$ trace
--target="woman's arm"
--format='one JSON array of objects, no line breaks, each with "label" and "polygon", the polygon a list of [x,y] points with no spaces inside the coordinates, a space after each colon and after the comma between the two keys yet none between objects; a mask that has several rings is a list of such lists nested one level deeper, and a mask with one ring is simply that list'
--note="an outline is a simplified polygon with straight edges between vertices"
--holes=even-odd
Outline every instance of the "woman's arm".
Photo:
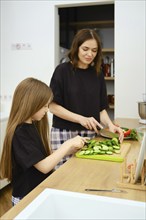
[{"label": "woman's arm", "polygon": [[60,148],[55,151],[50,155],[44,159],[40,161],[36,164],[33,166],[41,172],[45,174],[46,174],[52,170],[60,161],[64,156],[68,155],[73,154],[77,151],[84,146],[85,143],[88,138],[83,137],[79,136],[77,136],[73,138],[68,140],[61,145]]},{"label": "woman's arm", "polygon": [[59,117],[68,121],[75,122],[73,123],[78,123],[80,124],[87,129],[92,130],[93,130],[97,133],[98,133],[97,126],[101,128],[103,127],[100,124],[95,118],[91,117],[86,117],[72,112],[66,109],[60,105],[59,105],[54,102],[53,102],[49,105],[49,109],[51,113]]},{"label": "woman's arm", "polygon": [[51,102],[49,106],[49,109],[51,113],[59,117],[59,118],[63,118],[62,119],[76,123],[79,123],[81,116],[81,115],[74,113],[66,109],[60,105],[56,104],[55,102]]},{"label": "woman's arm", "polygon": [[113,125],[112,121],[111,120],[108,115],[108,114],[106,110],[102,110],[100,113],[100,117],[101,123],[105,125],[107,127],[109,127]]}]

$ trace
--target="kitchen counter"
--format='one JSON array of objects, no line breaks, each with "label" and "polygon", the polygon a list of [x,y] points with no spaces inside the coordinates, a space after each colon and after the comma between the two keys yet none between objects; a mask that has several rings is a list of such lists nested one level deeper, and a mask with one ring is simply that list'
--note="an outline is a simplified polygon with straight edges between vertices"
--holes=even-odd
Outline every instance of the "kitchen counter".
[{"label": "kitchen counter", "polygon": [[[69,160],[50,176],[38,186],[24,198],[16,206],[12,208],[5,214],[1,218],[2,220],[7,219],[13,219],[19,213],[38,195],[46,188],[50,188],[69,191],[76,192],[85,193],[103,196],[118,198],[137,201],[146,202],[146,197],[144,191],[124,188],[128,192],[126,193],[100,192],[86,192],[84,188],[92,188],[107,189],[118,188],[117,185],[121,178],[121,169],[122,163],[113,162],[107,161],[93,160],[85,159],[81,159],[73,157]],[[136,159],[139,152],[139,144],[137,141],[127,140],[123,140],[131,144],[131,148],[127,156],[128,163],[130,163],[135,159]],[[138,121],[138,119],[117,119],[116,122],[117,123],[124,127],[134,128],[142,126]]]}]

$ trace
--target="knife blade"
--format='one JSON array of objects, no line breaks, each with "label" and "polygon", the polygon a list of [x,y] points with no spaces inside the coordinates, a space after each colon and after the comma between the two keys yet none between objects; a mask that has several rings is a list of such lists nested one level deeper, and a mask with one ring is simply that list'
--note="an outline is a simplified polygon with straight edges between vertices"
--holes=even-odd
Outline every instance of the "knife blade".
[{"label": "knife blade", "polygon": [[113,137],[119,138],[119,134],[117,133],[112,132],[104,128],[101,128],[97,126],[97,130],[98,129],[100,135],[104,137],[111,138],[115,138]]},{"label": "knife blade", "polygon": [[113,137],[119,138],[119,134],[117,133],[116,133],[109,131],[108,130],[103,128],[104,129],[100,129],[99,132],[101,136],[109,138],[115,138]]}]

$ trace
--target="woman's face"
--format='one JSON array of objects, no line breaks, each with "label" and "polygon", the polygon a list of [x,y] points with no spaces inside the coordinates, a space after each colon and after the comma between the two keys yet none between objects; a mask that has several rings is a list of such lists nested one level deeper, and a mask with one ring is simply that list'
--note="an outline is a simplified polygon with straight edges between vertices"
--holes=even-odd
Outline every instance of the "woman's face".
[{"label": "woman's face", "polygon": [[84,43],[80,45],[78,53],[78,59],[79,57],[78,66],[80,68],[87,68],[89,65],[90,64],[92,63],[97,54],[98,48],[98,47],[97,43],[95,39],[91,39],[84,42]]}]

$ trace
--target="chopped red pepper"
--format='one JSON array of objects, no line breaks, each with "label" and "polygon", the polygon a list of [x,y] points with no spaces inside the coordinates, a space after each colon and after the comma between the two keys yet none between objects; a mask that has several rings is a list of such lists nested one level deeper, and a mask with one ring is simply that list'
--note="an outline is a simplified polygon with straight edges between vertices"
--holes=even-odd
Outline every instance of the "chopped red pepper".
[{"label": "chopped red pepper", "polygon": [[124,137],[126,137],[130,135],[131,131],[131,129],[126,130],[122,131],[124,132]]}]

